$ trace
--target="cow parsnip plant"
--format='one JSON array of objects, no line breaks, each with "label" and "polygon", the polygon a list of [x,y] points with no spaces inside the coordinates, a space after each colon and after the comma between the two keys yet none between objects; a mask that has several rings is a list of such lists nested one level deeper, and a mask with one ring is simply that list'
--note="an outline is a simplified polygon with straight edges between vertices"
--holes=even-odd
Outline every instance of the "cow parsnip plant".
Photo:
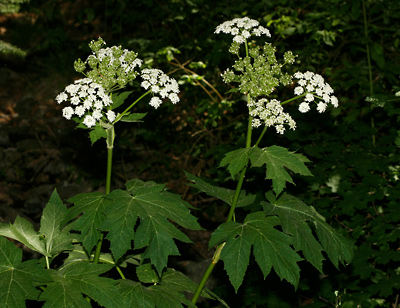
[{"label": "cow parsnip plant", "polygon": [[[235,191],[215,186],[191,174],[186,174],[192,186],[228,204],[230,208],[227,220],[216,229],[210,240],[210,248],[216,246],[215,255],[201,282],[197,285],[181,273],[167,267],[169,255],[179,255],[175,240],[190,243],[188,237],[175,226],[199,231],[201,227],[190,212],[191,206],[179,196],[166,190],[165,185],[133,179],[126,183],[126,189],[111,190],[112,155],[115,137],[114,127],[119,121],[138,122],[145,119],[146,113],[131,113],[133,106],[151,96],[149,104],[157,109],[166,98],[174,104],[179,102],[179,87],[175,80],[157,69],[141,69],[143,63],[134,52],[125,50],[120,46],[105,48],[102,38],[90,43],[92,54],[84,61],[75,61],[75,70],[85,76],[67,87],[56,98],[56,102],[63,105],[62,114],[66,119],[76,121],[78,127],[88,130],[92,144],[104,137],[108,152],[105,194],[98,192],[79,194],[69,199],[73,206],[66,208],[55,190],[42,214],[39,231],[35,231],[31,223],[19,216],[13,224],[0,224],[0,307],[26,307],[26,300],[44,301],[44,307],[91,307],[93,302],[105,307],[194,307],[199,297],[215,298],[225,305],[226,303],[204,287],[215,265],[221,260],[236,292],[243,281],[252,251],[265,278],[273,268],[280,277],[297,286],[300,276],[298,263],[304,258],[322,273],[323,251],[336,267],[351,261],[353,255],[351,246],[344,237],[334,230],[314,208],[305,204],[299,199],[284,192],[286,182],[294,183],[291,174],[312,175],[305,164],[309,161],[302,155],[274,145],[262,149],[259,145],[268,128],[274,128],[276,133],[283,134],[287,128],[296,129],[296,123],[282,105],[300,99],[299,112],[308,112],[315,102],[318,113],[324,112],[329,105],[339,106],[331,88],[320,75],[310,72],[290,74],[282,71],[296,60],[291,52],[285,52],[282,63],[277,60],[274,47],[269,42],[259,47],[253,39],[270,37],[269,31],[254,20],[242,18],[226,22],[217,27],[216,31],[234,35],[229,51],[239,58],[222,76],[225,82],[240,84],[234,90],[247,97],[248,117],[246,146],[227,153],[221,163],[238,183]],[[272,180],[272,190],[266,190],[262,201],[242,189],[248,169],[266,165],[266,178]],[[292,84],[297,79],[294,98],[283,102],[269,97],[278,87]],[[22,251],[6,238],[18,241],[43,256],[40,260],[22,261]],[[145,92],[130,104],[128,98],[133,92],[123,90],[128,84],[138,81]],[[242,221],[236,221],[235,211],[239,207],[246,213]],[[191,301],[185,298],[184,292],[194,293]],[[253,138],[253,130],[261,130],[257,138]],[[106,240],[108,249],[102,247]]]},{"label": "cow parsnip plant", "polygon": [[[241,285],[248,265],[251,251],[265,278],[274,269],[280,278],[286,280],[297,287],[300,276],[300,269],[297,263],[304,258],[322,273],[323,251],[337,268],[340,263],[346,264],[352,260],[353,254],[352,246],[344,237],[334,230],[314,208],[305,204],[300,199],[283,192],[287,182],[293,183],[291,172],[306,176],[312,175],[305,164],[310,161],[302,155],[276,145],[260,148],[259,145],[268,128],[275,128],[276,133],[283,134],[287,128],[295,130],[296,124],[289,113],[285,112],[283,105],[301,99],[298,109],[301,113],[309,112],[313,103],[320,114],[330,105],[338,107],[338,100],[333,94],[333,90],[320,75],[311,72],[288,74],[282,70],[295,61],[295,56],[289,51],[283,55],[283,61],[279,62],[275,55],[275,48],[269,43],[259,46],[255,40],[259,37],[270,37],[269,30],[259,25],[258,21],[244,17],[225,22],[216,28],[215,34],[224,33],[234,36],[228,52],[237,56],[236,62],[221,75],[226,83],[237,83],[238,87],[232,90],[245,96],[249,114],[245,147],[227,153],[219,166],[227,168],[233,179],[237,181],[236,191],[214,186],[190,174],[186,174],[194,187],[229,204],[230,209],[226,222],[220,225],[213,233],[209,244],[210,248],[216,246],[216,252],[192,300],[195,304],[207,280],[219,260],[224,261],[224,267],[236,292]],[[263,167],[266,165],[266,179],[272,180],[272,189],[264,191],[264,200],[259,202],[255,195],[248,194],[242,189],[247,169]],[[282,102],[268,97],[280,86],[286,86],[293,83],[294,78],[297,82],[294,91],[294,97]],[[244,210],[249,207],[248,213],[242,221],[235,221],[235,210],[240,207]],[[252,137],[254,129],[262,129],[257,138]]]}]

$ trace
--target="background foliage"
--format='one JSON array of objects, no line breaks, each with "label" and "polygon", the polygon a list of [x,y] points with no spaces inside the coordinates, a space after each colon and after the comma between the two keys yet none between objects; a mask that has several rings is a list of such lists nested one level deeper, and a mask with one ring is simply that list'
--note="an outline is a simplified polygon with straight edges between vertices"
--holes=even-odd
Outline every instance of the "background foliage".
[{"label": "background foliage", "polygon": [[[262,146],[278,144],[306,155],[312,162],[310,166],[314,177],[296,178],[297,186],[289,186],[290,193],[312,204],[334,227],[341,227],[344,236],[352,239],[357,247],[353,263],[340,271],[324,263],[324,275],[303,265],[300,283],[297,291],[271,274],[266,280],[256,271],[257,264],[252,259],[244,284],[236,294],[228,281],[218,277],[216,292],[225,299],[229,298],[231,307],[332,307],[338,300],[334,293],[337,289],[343,307],[395,307],[399,306],[400,272],[400,227],[399,160],[400,156],[399,99],[394,94],[398,91],[400,71],[399,55],[400,31],[400,3],[396,0],[386,0],[240,1],[173,0],[167,1],[140,0],[136,1],[120,0],[95,1],[31,0],[30,4],[22,3],[20,15],[7,15],[6,30],[0,38],[28,53],[22,66],[38,76],[55,75],[74,76],[72,61],[88,54],[87,41],[102,36],[109,46],[118,44],[138,52],[140,58],[149,59],[154,56],[158,65],[179,78],[183,92],[182,101],[171,113],[166,103],[158,113],[149,113],[149,119],[136,130],[120,129],[117,148],[122,148],[120,155],[126,161],[139,161],[131,170],[121,161],[115,173],[132,173],[136,176],[163,181],[185,194],[187,201],[205,212],[199,217],[201,226],[213,228],[222,220],[226,209],[189,191],[187,187],[175,182],[184,182],[183,169],[199,176],[208,176],[231,185],[230,176],[224,169],[217,168],[224,152],[244,143],[243,106],[222,82],[220,74],[231,62],[225,57],[229,42],[212,34],[216,26],[225,20],[245,16],[258,20],[271,31],[274,45],[280,50],[291,50],[299,56],[294,66],[301,71],[311,70],[324,76],[335,90],[340,106],[329,114],[316,117],[312,114],[298,115],[292,106],[299,128],[280,137],[272,132]],[[158,153],[150,160],[145,160],[138,154],[137,143],[151,153]],[[22,70],[21,65],[1,56],[1,62],[14,70]],[[250,174],[263,185],[264,174]],[[87,171],[91,177],[102,179],[95,171]],[[55,94],[67,83],[60,80]],[[71,145],[72,149],[83,154],[79,146]],[[244,188],[256,194],[257,187]],[[132,176],[125,174],[121,181]]]}]

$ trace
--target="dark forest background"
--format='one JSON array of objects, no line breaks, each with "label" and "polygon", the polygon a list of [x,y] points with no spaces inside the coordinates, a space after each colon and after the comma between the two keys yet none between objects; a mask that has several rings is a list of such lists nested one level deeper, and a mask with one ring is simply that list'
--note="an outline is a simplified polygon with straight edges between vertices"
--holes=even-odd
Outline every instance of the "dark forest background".
[{"label": "dark forest background", "polygon": [[[188,187],[183,171],[231,185],[227,171],[218,167],[223,154],[244,143],[246,111],[238,96],[227,92],[230,88],[221,81],[220,74],[233,63],[227,51],[231,37],[213,34],[215,27],[226,20],[246,16],[257,20],[272,31],[271,41],[279,52],[291,50],[298,55],[292,72],[310,70],[322,75],[335,90],[340,106],[322,115],[296,113],[296,106],[287,106],[298,124],[297,129],[282,136],[271,132],[261,146],[277,144],[306,155],[312,162],[309,166],[315,177],[297,178],[288,191],[314,206],[328,221],[356,245],[354,262],[339,271],[326,262],[323,276],[306,264],[302,264],[301,280],[297,290],[273,274],[263,279],[252,263],[239,292],[235,294],[221,266],[214,274],[213,290],[233,307],[340,307],[373,307],[400,307],[400,279],[400,97],[395,95],[400,89],[400,2],[396,0],[256,0],[211,1],[205,0],[111,0],[99,1],[31,0],[16,11],[0,14],[0,222],[10,222],[19,214],[37,224],[43,209],[55,187],[64,200],[78,193],[104,189],[106,151],[102,140],[92,147],[86,133],[74,128],[74,124],[61,117],[61,109],[54,100],[55,96],[80,75],[73,70],[73,62],[78,58],[86,59],[89,53],[88,42],[101,36],[109,46],[120,45],[136,52],[147,64],[167,71],[180,82],[181,102],[175,106],[167,103],[155,111],[143,104],[137,107],[140,112],[150,111],[145,122],[138,125],[117,125],[113,178],[114,188],[122,187],[126,180],[136,177],[165,184],[200,210],[197,215],[205,231],[189,235],[196,245],[181,248],[182,258],[170,262],[188,273],[196,280],[213,252],[207,249],[210,232],[226,219],[227,208],[216,200],[199,195]],[[278,94],[282,101],[292,96],[292,88]],[[204,302],[203,307],[217,307],[216,303]]]}]

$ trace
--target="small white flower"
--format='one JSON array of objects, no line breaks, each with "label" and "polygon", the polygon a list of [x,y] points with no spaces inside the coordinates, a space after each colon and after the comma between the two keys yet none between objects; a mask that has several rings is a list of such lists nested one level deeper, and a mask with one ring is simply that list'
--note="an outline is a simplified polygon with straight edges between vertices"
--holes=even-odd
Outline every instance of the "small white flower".
[{"label": "small white flower", "polygon": [[173,104],[175,104],[179,102],[180,100],[177,94],[175,93],[171,93],[168,97]]},{"label": "small white flower", "polygon": [[72,105],[78,105],[81,101],[79,97],[77,96],[75,96],[70,99],[72,100],[70,100]]},{"label": "small white flower", "polygon": [[308,84],[306,87],[307,92],[313,92],[315,89],[313,85],[312,84]]},{"label": "small white flower", "polygon": [[243,32],[242,30],[242,35],[245,39],[249,39],[247,38],[251,37],[251,35],[249,31],[248,30],[244,30]]},{"label": "small white flower", "polygon": [[303,87],[299,86],[294,89],[294,94],[296,95],[300,95],[304,93],[304,91]]},{"label": "small white flower", "polygon": [[160,98],[155,96],[153,97],[152,97],[149,103],[150,105],[156,109],[162,104],[162,102]]},{"label": "small white flower", "polygon": [[116,116],[115,112],[111,110],[109,110],[106,115],[109,122],[111,123],[115,120]]},{"label": "small white flower", "polygon": [[314,75],[314,73],[309,71],[308,71],[304,73],[304,79],[307,80],[311,80]]},{"label": "small white flower", "polygon": [[94,125],[95,127],[96,122],[94,118],[90,115],[86,115],[82,123],[88,127],[89,128],[93,127]]},{"label": "small white flower", "polygon": [[284,126],[280,124],[275,126],[277,134],[278,133],[283,134],[285,130]]},{"label": "small white flower", "polygon": [[93,111],[92,116],[95,120],[100,120],[103,116],[102,112],[100,111],[102,110],[97,109]]},{"label": "small white flower", "polygon": [[96,100],[93,105],[93,107],[97,110],[101,110],[103,107],[103,102],[100,100]]},{"label": "small white flower", "polygon": [[80,86],[75,84],[71,84],[65,88],[65,91],[72,95],[73,95],[78,91],[79,87]]},{"label": "small white flower", "polygon": [[302,102],[299,106],[299,108],[298,108],[300,112],[305,113],[309,111],[310,109],[309,103],[305,102]]},{"label": "small white flower", "polygon": [[62,109],[63,116],[67,119],[70,120],[72,116],[74,113],[74,111],[72,107],[69,106]]},{"label": "small white flower", "polygon": [[307,102],[310,102],[314,100],[314,95],[311,93],[307,93],[304,100]]},{"label": "small white flower", "polygon": [[236,35],[233,39],[233,41],[238,43],[241,44],[245,42],[245,38],[244,37],[240,35]]},{"label": "small white flower", "polygon": [[326,112],[325,111],[327,107],[327,104],[323,102],[319,102],[317,105],[317,111],[320,113]]},{"label": "small white flower", "polygon": [[75,114],[79,116],[80,117],[82,117],[85,112],[85,107],[81,105],[80,105],[76,107],[75,110]]},{"label": "small white flower", "polygon": [[261,121],[260,120],[256,118],[257,119],[253,119],[252,122],[252,126],[256,128],[260,126],[261,126]]},{"label": "small white flower", "polygon": [[[150,85],[151,86],[150,82],[149,82],[146,80],[141,83],[141,88],[142,86],[145,90],[149,89]],[[144,77],[143,77],[144,79],[146,78]],[[146,77],[147,79],[147,76]]]},{"label": "small white flower", "polygon": [[293,76],[297,79],[302,79],[303,77],[303,73],[299,72],[296,72]]},{"label": "small white flower", "polygon": [[56,99],[57,103],[59,104],[68,99],[68,95],[64,92],[62,92],[58,94],[55,99]]},{"label": "small white flower", "polygon": [[338,100],[335,96],[331,96],[331,103],[336,109],[338,106]]}]

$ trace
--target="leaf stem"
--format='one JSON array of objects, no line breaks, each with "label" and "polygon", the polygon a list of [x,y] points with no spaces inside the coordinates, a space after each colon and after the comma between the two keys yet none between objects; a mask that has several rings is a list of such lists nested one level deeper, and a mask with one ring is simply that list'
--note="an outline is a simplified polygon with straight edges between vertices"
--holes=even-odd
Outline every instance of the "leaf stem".
[{"label": "leaf stem", "polygon": [[143,98],[152,92],[150,91],[152,90],[150,90],[146,92],[137,99],[126,109],[119,115],[117,117],[113,123],[115,124],[117,122],[133,107],[135,106],[137,102],[138,102]]}]

